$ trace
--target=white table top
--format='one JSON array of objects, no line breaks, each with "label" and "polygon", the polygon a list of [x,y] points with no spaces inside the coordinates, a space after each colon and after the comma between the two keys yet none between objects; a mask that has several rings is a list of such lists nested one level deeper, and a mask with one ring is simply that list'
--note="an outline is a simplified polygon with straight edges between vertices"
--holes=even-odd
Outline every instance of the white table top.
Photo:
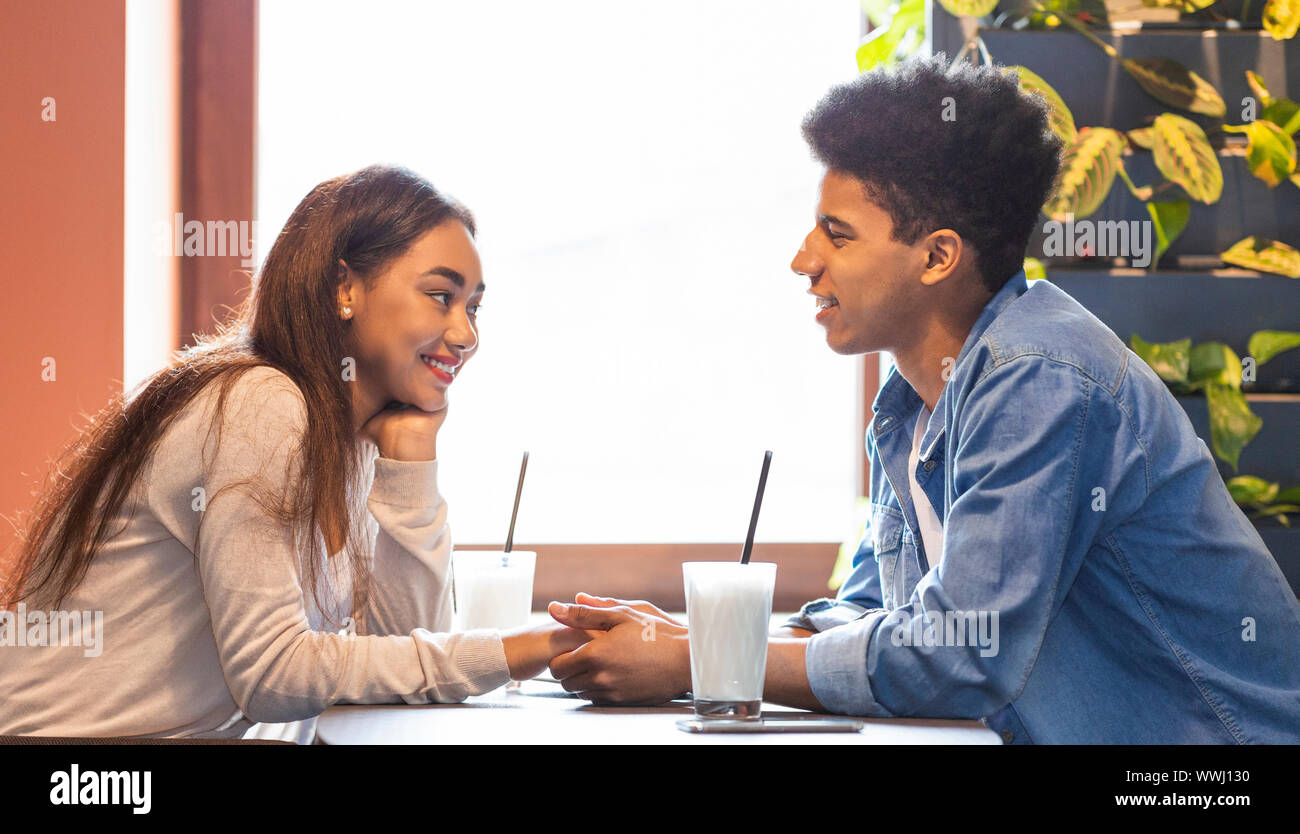
[{"label": "white table top", "polygon": [[[544,673],[543,679],[525,682],[517,693],[503,687],[457,704],[413,705],[337,705],[327,709],[317,718],[316,734],[319,744],[722,744],[749,743],[776,744],[1001,744],[1000,737],[975,720],[864,718],[864,729],[857,733],[739,733],[709,734],[689,733],[676,728],[677,720],[694,718],[692,703],[687,699],[653,707],[598,707],[549,681]],[[763,715],[813,713],[764,702]],[[772,628],[779,627],[790,615],[773,614]],[[534,623],[551,620],[545,612],[533,612]]]},{"label": "white table top", "polygon": [[[864,729],[856,733],[740,733],[708,734],[688,733],[677,728],[676,721],[694,717],[691,702],[684,700],[653,707],[598,707],[562,689],[558,683],[539,680],[525,682],[517,693],[501,688],[458,704],[416,705],[335,705],[318,717],[316,728],[318,742],[328,744],[444,744],[459,745],[508,744],[724,744],[747,743],[778,744],[1001,744],[997,735],[976,721],[933,719],[866,718]],[[764,703],[763,714],[810,714],[806,711]]]}]

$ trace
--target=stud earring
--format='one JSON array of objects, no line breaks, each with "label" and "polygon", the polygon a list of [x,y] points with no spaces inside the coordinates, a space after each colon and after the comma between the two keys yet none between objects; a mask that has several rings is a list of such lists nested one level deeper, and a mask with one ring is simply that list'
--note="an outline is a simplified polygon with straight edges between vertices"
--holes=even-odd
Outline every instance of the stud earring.
[{"label": "stud earring", "polygon": [[343,316],[345,319],[351,317],[352,313],[350,306],[345,306],[343,309]]}]

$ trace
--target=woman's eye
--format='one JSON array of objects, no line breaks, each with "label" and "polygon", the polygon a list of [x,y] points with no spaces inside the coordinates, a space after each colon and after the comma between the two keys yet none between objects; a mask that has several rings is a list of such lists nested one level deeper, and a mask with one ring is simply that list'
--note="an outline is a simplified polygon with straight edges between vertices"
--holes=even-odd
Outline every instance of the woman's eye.
[{"label": "woman's eye", "polygon": [[472,316],[477,316],[480,310],[483,305],[479,303],[467,305],[468,312]]},{"label": "woman's eye", "polygon": [[442,304],[447,305],[451,296],[451,292],[441,291],[436,292],[425,293],[430,297],[439,300]]}]

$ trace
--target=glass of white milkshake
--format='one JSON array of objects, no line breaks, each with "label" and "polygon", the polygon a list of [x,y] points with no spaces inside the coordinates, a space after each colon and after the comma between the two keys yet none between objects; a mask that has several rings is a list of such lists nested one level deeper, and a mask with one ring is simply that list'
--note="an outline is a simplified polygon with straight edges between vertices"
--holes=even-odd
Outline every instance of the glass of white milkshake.
[{"label": "glass of white milkshake", "polygon": [[776,563],[688,562],[683,564],[695,713],[700,718],[759,719],[765,674],[768,634],[776,570]]},{"label": "glass of white milkshake", "polygon": [[[531,612],[536,553],[528,551],[458,551],[453,551],[454,631],[465,631],[475,629],[510,629],[528,625]],[[517,689],[519,684],[512,681],[508,688]]]}]

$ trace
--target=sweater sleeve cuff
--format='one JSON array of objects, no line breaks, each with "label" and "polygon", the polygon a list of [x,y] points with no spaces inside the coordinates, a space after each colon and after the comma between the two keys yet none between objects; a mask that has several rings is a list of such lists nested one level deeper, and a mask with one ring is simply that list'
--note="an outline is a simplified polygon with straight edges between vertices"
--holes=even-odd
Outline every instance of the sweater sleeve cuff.
[{"label": "sweater sleeve cuff", "polygon": [[457,660],[458,668],[465,677],[470,695],[482,694],[504,685],[510,681],[509,669],[500,632],[494,629],[475,629],[458,633]]},{"label": "sweater sleeve cuff", "polygon": [[428,507],[441,501],[437,486],[438,461],[403,461],[379,457],[374,460],[374,479],[368,499],[391,506],[410,508]]}]

